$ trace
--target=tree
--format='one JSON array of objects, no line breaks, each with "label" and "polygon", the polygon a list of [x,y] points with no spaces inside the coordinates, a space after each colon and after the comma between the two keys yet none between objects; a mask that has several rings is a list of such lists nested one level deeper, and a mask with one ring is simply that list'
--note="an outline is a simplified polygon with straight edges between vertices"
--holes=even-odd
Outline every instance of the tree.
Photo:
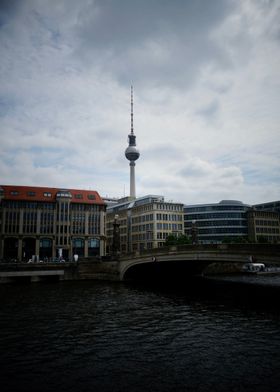
[{"label": "tree", "polygon": [[171,234],[166,238],[165,243],[166,246],[179,245],[191,244],[191,242],[190,238],[185,235],[182,234],[178,236]]}]

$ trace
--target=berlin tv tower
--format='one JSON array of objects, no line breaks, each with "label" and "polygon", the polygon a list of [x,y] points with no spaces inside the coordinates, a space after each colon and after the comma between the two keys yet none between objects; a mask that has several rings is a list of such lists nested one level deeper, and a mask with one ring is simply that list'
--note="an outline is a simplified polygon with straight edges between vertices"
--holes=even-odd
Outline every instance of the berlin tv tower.
[{"label": "berlin tv tower", "polygon": [[139,158],[140,154],[139,150],[136,147],[136,136],[134,135],[133,122],[133,86],[131,86],[131,131],[129,135],[128,136],[128,140],[129,146],[126,148],[125,153],[126,158],[130,161],[130,197],[136,198],[135,183],[135,161]]}]

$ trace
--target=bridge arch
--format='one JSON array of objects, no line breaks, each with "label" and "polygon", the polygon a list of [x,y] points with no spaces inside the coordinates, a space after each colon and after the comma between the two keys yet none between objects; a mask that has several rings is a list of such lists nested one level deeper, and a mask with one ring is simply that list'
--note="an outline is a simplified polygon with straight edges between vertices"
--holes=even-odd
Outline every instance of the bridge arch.
[{"label": "bridge arch", "polygon": [[213,262],[205,260],[198,262],[196,260],[192,260],[176,259],[178,260],[166,259],[162,260],[154,257],[149,258],[134,260],[121,266],[120,273],[120,281],[133,280],[155,280],[160,281],[185,280],[189,277],[195,275],[200,275],[207,266]]},{"label": "bridge arch", "polygon": [[129,270],[130,269],[136,267],[136,266],[145,265],[149,264],[154,263],[154,260],[150,257],[146,259],[137,260],[133,260],[127,263],[123,263],[121,266],[120,271],[120,279],[121,281],[126,280],[126,276]]}]

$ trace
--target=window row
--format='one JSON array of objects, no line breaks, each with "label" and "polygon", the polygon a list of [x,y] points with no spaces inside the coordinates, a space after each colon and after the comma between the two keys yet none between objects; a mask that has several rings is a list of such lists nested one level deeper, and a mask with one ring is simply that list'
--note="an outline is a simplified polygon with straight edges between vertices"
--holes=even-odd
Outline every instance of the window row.
[{"label": "window row", "polygon": [[208,213],[198,214],[186,215],[184,216],[184,220],[186,221],[191,220],[189,221],[196,220],[200,220],[223,219],[231,219],[229,218],[238,219],[246,219],[246,215],[245,212],[226,213],[222,212],[224,213]]},{"label": "window row", "polygon": [[279,221],[277,220],[256,220],[255,223],[256,225],[261,226],[279,226]]},{"label": "window row", "polygon": [[205,206],[189,207],[185,207],[184,210],[185,213],[204,212],[213,211],[245,211],[247,210],[246,206],[238,205],[217,205],[213,206]]},{"label": "window row", "polygon": [[164,203],[159,203],[161,204],[156,204],[156,209],[160,210],[177,211],[183,211],[183,206],[181,205],[172,204]]},{"label": "window row", "polygon": [[174,214],[164,214],[158,213],[156,214],[156,218],[157,220],[174,221],[181,221],[183,220],[183,216],[182,215]]},{"label": "window row", "polygon": [[157,239],[164,239],[164,240],[171,234],[168,232],[157,232]]},{"label": "window row", "polygon": [[256,230],[257,233],[268,233],[279,234],[279,229],[277,228],[265,227],[259,228],[261,227],[257,227]]},{"label": "window row", "polygon": [[182,230],[183,227],[182,224],[168,223],[157,223],[157,230],[167,230],[178,231]]},{"label": "window row", "polygon": [[148,215],[143,215],[135,217],[132,218],[132,224],[145,222],[148,221],[153,221],[153,214],[146,214]]},{"label": "window row", "polygon": [[[198,227],[202,227],[213,226],[217,227],[236,226],[246,226],[247,223],[246,220],[234,220],[230,219],[232,220],[212,220],[206,221],[202,220],[200,221],[196,221],[195,224]],[[188,221],[184,223],[184,227],[192,227],[193,224],[192,221]]]},{"label": "window row", "polygon": [[144,241],[151,240],[149,241],[153,240],[153,236],[151,235],[154,233],[151,233],[147,232],[149,233],[144,233],[134,234],[132,235],[132,239],[133,243],[135,241]]},{"label": "window row", "polygon": [[149,224],[147,224],[132,226],[132,232],[137,232],[142,231],[153,230],[153,223]]}]

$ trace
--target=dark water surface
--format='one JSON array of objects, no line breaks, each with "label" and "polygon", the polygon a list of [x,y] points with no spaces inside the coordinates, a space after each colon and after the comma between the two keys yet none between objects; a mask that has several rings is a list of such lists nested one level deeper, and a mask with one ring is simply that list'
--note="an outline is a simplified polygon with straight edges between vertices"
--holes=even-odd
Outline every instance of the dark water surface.
[{"label": "dark water surface", "polygon": [[203,292],[198,285],[194,291],[152,289],[141,286],[89,281],[17,285],[1,285],[0,338],[1,379],[0,384],[1,391],[204,391],[280,391],[280,317],[277,297],[267,310],[263,303],[260,307],[253,301],[233,300],[227,295],[223,296],[224,288],[219,287],[214,290],[216,294],[212,297],[211,290]]}]

